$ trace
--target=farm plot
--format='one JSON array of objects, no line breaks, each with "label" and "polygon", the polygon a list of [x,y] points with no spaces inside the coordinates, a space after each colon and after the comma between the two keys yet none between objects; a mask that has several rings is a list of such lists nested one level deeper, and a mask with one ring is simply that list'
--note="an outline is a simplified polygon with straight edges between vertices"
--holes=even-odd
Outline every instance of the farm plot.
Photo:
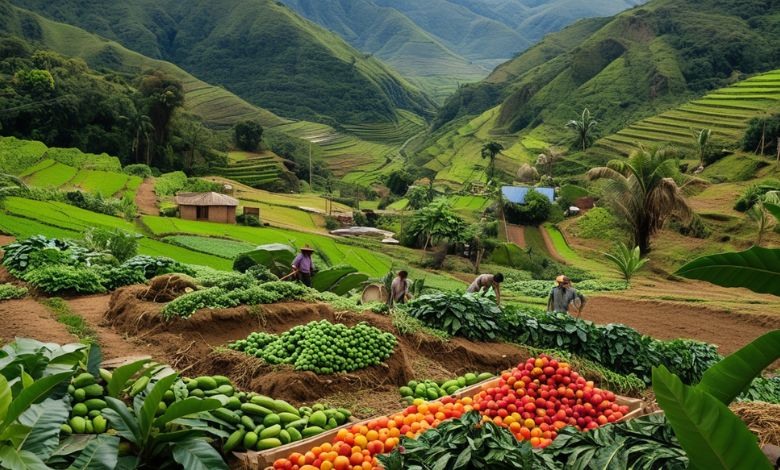
[{"label": "farm plot", "polygon": [[266,184],[270,184],[277,180],[282,173],[287,171],[278,156],[270,152],[255,153],[247,152],[229,152],[228,157],[229,165],[226,167],[213,168],[214,174],[228,178],[251,187],[260,187]]},{"label": "farm plot", "polygon": [[688,147],[693,146],[692,129],[710,128],[714,138],[731,142],[739,140],[749,120],[777,107],[780,103],[780,75],[775,71],[753,77],[726,88],[714,91],[700,99],[692,101],[677,108],[635,123],[620,131],[597,141],[596,146],[615,155],[629,155],[640,143],[647,146],[662,143],[669,143]]},{"label": "farm plot", "polygon": [[22,140],[11,137],[4,137],[0,136],[0,170],[4,173],[18,175],[22,174],[25,170],[40,160],[48,148],[44,143],[37,141]]},{"label": "farm plot", "polygon": [[[68,183],[90,193],[100,194],[104,197],[111,197],[123,190],[127,185],[130,178],[127,174],[93,170],[82,170]],[[140,181],[139,177],[134,178]]]},{"label": "farm plot", "polygon": [[194,236],[171,236],[163,239],[164,242],[175,245],[187,248],[193,251],[210,254],[215,256],[232,260],[238,255],[255,249],[256,245],[248,243],[222,239]]},{"label": "farm plot", "polygon": [[323,254],[333,263],[346,263],[371,276],[382,276],[388,271],[392,263],[387,256],[374,253],[367,249],[337,243],[329,237],[276,228],[266,227],[262,228],[216,224],[204,222],[187,221],[178,219],[144,216],[143,223],[157,236],[192,234],[227,238],[259,245],[275,243],[283,243],[298,247],[308,243]]},{"label": "farm plot", "polygon": [[78,169],[50,160],[46,160],[39,165],[30,169],[35,171],[23,176],[27,185],[47,188],[57,188],[70,182],[78,173]]},{"label": "farm plot", "polygon": [[258,202],[246,201],[242,201],[242,206],[247,207],[255,207],[260,208],[260,218],[262,222],[267,222],[274,226],[297,229],[308,230],[319,230],[323,222],[322,217],[302,210],[288,207],[275,206]]}]

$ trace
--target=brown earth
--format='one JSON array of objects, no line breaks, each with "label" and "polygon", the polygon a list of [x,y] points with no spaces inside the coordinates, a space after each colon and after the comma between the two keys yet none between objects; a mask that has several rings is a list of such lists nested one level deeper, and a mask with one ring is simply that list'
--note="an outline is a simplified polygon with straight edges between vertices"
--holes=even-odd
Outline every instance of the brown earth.
[{"label": "brown earth", "polygon": [[497,372],[515,365],[528,357],[528,351],[509,344],[475,343],[458,338],[446,342],[430,337],[400,336],[396,351],[384,364],[353,372],[322,376],[309,372],[294,371],[288,366],[273,366],[246,355],[223,349],[225,344],[245,337],[252,331],[282,333],[297,325],[323,319],[352,326],[362,321],[386,331],[396,332],[389,317],[368,313],[359,314],[336,312],[327,304],[290,303],[217,310],[201,310],[188,319],[175,319],[165,323],[159,313],[163,305],[137,299],[145,288],[136,286],[115,291],[105,318],[118,331],[149,343],[152,348],[160,348],[173,367],[188,375],[209,374],[228,375],[240,387],[297,403],[309,402],[334,394],[352,393],[365,388],[397,397],[397,387],[417,377],[415,364],[421,360],[436,364],[439,373],[450,373],[450,378],[467,372],[482,371]]},{"label": "brown earth", "polygon": [[620,323],[631,327],[643,334],[660,339],[691,338],[715,344],[721,354],[728,354],[737,350],[763,334],[774,329],[780,328],[780,316],[740,314],[700,306],[658,301],[637,301],[607,296],[590,298],[581,317],[599,324]]},{"label": "brown earth", "polygon": [[0,302],[0,343],[10,342],[17,337],[31,338],[46,342],[54,342],[62,344],[77,342],[78,338],[68,332],[64,325],[56,321],[52,313],[47,308],[30,298]]},{"label": "brown earth", "polygon": [[528,248],[527,247],[525,236],[525,230],[523,226],[518,225],[506,224],[507,235],[508,241],[515,244],[524,249]]},{"label": "brown earth", "polygon": [[140,186],[136,194],[135,202],[139,212],[144,215],[159,216],[159,210],[157,206],[157,202],[156,195],[154,191],[154,180],[151,178],[147,178]]},{"label": "brown earth", "polygon": [[543,226],[539,226],[538,229],[540,232],[544,241],[547,251],[551,258],[560,263],[569,264],[569,262],[558,253],[553,243],[547,230]]}]

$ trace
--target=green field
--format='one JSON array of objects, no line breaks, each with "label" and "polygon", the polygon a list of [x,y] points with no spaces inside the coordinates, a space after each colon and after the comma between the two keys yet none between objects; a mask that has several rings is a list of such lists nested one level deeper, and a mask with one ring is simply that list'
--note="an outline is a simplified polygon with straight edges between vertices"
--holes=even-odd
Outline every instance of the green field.
[{"label": "green field", "polygon": [[207,266],[217,269],[228,271],[232,270],[232,260],[198,252],[145,237],[139,241],[139,253],[154,256],[163,256],[172,258],[182,263]]},{"label": "green field", "polygon": [[187,248],[193,251],[210,254],[222,258],[232,260],[238,255],[255,249],[256,245],[248,243],[230,240],[195,236],[169,236],[162,240],[168,243]]},{"label": "green field", "polygon": [[4,137],[0,136],[0,170],[4,173],[18,175],[22,174],[34,162],[38,162],[49,148],[40,141],[22,140],[11,137]]},{"label": "green field", "polygon": [[277,206],[252,201],[242,200],[241,203],[243,207],[256,207],[260,208],[260,218],[263,223],[267,222],[274,226],[297,229],[312,230],[319,230],[322,223],[322,217],[305,211],[289,207]]},{"label": "green field", "polygon": [[700,99],[692,101],[669,111],[634,123],[622,130],[597,141],[595,148],[617,156],[628,156],[638,145],[651,146],[667,143],[690,148],[693,144],[692,130],[707,128],[713,131],[713,139],[731,143],[739,141],[749,120],[773,111],[780,110],[780,72],[774,71],[753,77],[730,86],[712,92]]},{"label": "green field", "polygon": [[231,179],[245,185],[253,187],[257,187],[274,182],[279,178],[280,174],[286,171],[281,158],[271,152],[254,153],[248,152],[228,152],[228,159],[229,165],[225,167],[218,167],[212,169],[213,174]]},{"label": "green field", "polygon": [[[104,197],[111,197],[123,190],[126,186],[130,178],[127,174],[120,173],[90,170],[82,170],[68,183],[85,191],[97,194],[101,194]],[[141,178],[133,177],[139,180]]]},{"label": "green field", "polygon": [[43,162],[52,162],[38,171],[24,177],[25,182],[29,185],[39,187],[57,188],[70,182],[75,177],[78,172],[76,168],[71,167],[58,162],[54,162],[47,160]]},{"label": "green field", "polygon": [[338,243],[330,237],[276,228],[266,227],[261,228],[181,220],[180,219],[145,216],[141,219],[145,226],[153,233],[158,236],[181,235],[187,234],[226,238],[258,245],[277,243],[283,243],[298,247],[308,243],[326,256],[333,264],[344,263],[349,264],[361,271],[373,276],[381,276],[385,274],[392,264],[390,258],[367,249]]}]

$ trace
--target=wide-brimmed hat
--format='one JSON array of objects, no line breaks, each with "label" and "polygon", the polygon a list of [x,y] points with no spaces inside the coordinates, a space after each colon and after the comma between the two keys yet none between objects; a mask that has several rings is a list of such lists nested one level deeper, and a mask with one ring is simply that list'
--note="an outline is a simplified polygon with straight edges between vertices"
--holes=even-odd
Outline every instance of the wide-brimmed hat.
[{"label": "wide-brimmed hat", "polygon": [[571,283],[571,281],[567,276],[563,275],[559,275],[556,279],[556,284],[560,286],[560,285],[567,284]]},{"label": "wide-brimmed hat", "polygon": [[311,245],[306,244],[300,249],[303,253],[305,251],[309,252],[313,252],[315,251],[314,249],[309,246]]}]

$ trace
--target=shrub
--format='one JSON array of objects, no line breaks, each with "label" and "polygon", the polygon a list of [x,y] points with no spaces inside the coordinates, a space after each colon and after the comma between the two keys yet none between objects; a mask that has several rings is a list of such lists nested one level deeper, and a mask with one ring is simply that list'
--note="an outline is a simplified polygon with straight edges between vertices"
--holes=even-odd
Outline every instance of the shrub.
[{"label": "shrub", "polygon": [[157,178],[155,185],[155,192],[160,196],[170,196],[183,189],[187,181],[187,177],[185,173],[179,171],[179,172],[166,173]]},{"label": "shrub", "polygon": [[93,251],[106,251],[111,253],[119,262],[123,262],[135,256],[137,253],[139,235],[118,229],[109,229],[98,227],[94,227],[87,230],[84,234],[84,240],[79,244]]},{"label": "shrub", "polygon": [[504,213],[507,220],[511,223],[525,225],[538,225],[546,221],[550,216],[552,208],[552,204],[547,197],[535,191],[529,191],[526,195],[524,204],[505,203],[504,208]]},{"label": "shrub", "polygon": [[492,298],[482,295],[451,293],[436,293],[421,296],[410,303],[407,310],[409,315],[420,320],[430,327],[444,331],[453,336],[459,336],[478,341],[491,341],[496,339],[501,332],[496,320],[501,316],[501,310]]},{"label": "shrub", "polygon": [[246,226],[255,227],[259,227],[263,225],[260,219],[256,216],[252,214],[246,215],[248,214],[241,214],[236,217],[238,223]]},{"label": "shrub", "polygon": [[132,164],[124,167],[123,172],[129,175],[137,176],[145,179],[152,177],[152,170],[148,165],[144,164]]},{"label": "shrub", "polygon": [[87,294],[102,293],[106,290],[101,283],[101,277],[96,271],[88,268],[57,265],[52,265],[33,269],[27,272],[23,275],[23,279],[42,291],[49,294],[54,294],[62,292],[73,292],[81,294]]},{"label": "shrub", "polygon": [[579,237],[587,239],[609,239],[614,240],[623,238],[616,227],[618,222],[611,212],[605,208],[598,207],[590,210],[578,220],[575,226],[575,234]]},{"label": "shrub", "polygon": [[765,194],[771,191],[780,191],[780,181],[772,179],[763,181],[759,184],[749,186],[735,203],[734,209],[741,212],[745,212],[751,209],[759,200],[763,198]]},{"label": "shrub", "polygon": [[263,265],[258,264],[251,267],[246,270],[246,274],[252,276],[255,280],[259,282],[264,282],[277,281],[280,279],[274,274],[273,274],[269,268]]},{"label": "shrub", "polygon": [[210,270],[207,272],[198,272],[195,277],[203,287],[219,287],[226,290],[245,289],[256,285],[256,280],[250,275],[234,272],[229,272],[214,270]]},{"label": "shrub", "polygon": [[[750,120],[744,135],[741,145],[742,149],[750,152],[767,153],[773,156],[777,150],[777,139],[780,138],[780,113],[775,115],[763,118],[757,117]],[[763,149],[759,148],[763,142],[765,146]]]},{"label": "shrub", "polygon": [[138,284],[142,284],[146,282],[146,278],[143,272],[132,268],[124,267],[96,266],[94,269],[100,278],[100,282],[106,290],[111,291],[124,286]]},{"label": "shrub", "polygon": [[7,284],[0,284],[0,300],[5,300],[21,298],[28,294],[28,289],[22,287],[18,287],[11,284],[5,283]]},{"label": "shrub", "polygon": [[190,275],[194,274],[194,270],[170,258],[164,257],[156,257],[144,255],[140,255],[129,259],[122,264],[123,267],[141,272],[148,279],[164,274],[175,273],[180,273]]},{"label": "shrub", "polygon": [[721,359],[714,345],[687,339],[677,339],[670,341],[653,341],[648,345],[652,352],[657,355],[660,362],[687,384],[697,384],[705,371]]}]

